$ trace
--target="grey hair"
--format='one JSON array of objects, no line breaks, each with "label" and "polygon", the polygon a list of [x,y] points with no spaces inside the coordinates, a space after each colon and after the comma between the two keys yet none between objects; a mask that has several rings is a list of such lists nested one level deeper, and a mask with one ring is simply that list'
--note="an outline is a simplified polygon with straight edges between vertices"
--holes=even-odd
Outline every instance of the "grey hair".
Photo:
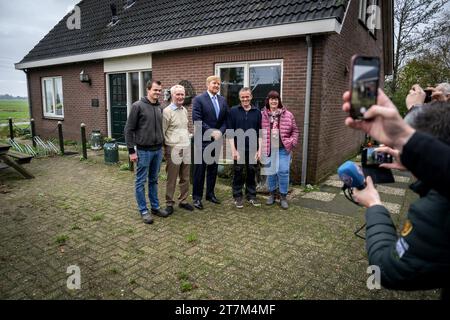
[{"label": "grey hair", "polygon": [[443,102],[437,101],[429,104],[423,105],[420,107],[418,111],[415,111],[410,123],[412,127],[419,131],[427,133],[439,139],[445,143],[450,144],[450,102]]},{"label": "grey hair", "polygon": [[176,94],[175,93],[177,89],[181,89],[181,90],[185,91],[185,88],[182,86],[178,84],[173,86],[172,86],[170,90],[172,96]]},{"label": "grey hair", "polygon": [[250,92],[250,94],[252,94],[252,90],[248,87],[245,87],[241,88],[238,94],[239,94],[240,97],[241,93],[246,92]]},{"label": "grey hair", "polygon": [[441,83],[437,85],[437,87],[441,86],[443,90],[443,95],[446,96],[450,95],[450,84],[448,83]]}]

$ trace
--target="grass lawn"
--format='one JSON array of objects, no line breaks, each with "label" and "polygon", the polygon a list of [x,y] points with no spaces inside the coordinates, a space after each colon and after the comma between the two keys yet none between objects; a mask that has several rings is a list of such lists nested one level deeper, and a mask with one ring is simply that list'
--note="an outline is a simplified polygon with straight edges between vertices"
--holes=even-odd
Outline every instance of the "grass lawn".
[{"label": "grass lawn", "polygon": [[7,123],[9,117],[13,118],[13,122],[24,122],[29,121],[30,117],[29,113],[28,100],[0,100],[0,123]]}]

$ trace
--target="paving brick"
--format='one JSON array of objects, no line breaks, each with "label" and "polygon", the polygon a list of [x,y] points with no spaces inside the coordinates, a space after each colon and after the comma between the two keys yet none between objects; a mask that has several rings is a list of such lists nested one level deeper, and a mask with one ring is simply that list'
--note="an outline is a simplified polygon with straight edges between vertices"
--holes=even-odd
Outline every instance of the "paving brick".
[{"label": "paving brick", "polygon": [[[153,225],[144,225],[136,213],[133,188],[134,178],[131,173],[119,171],[118,167],[81,162],[75,157],[57,157],[33,160],[27,168],[36,175],[36,179],[26,181],[9,171],[1,172],[0,184],[12,192],[0,195],[2,206],[0,213],[0,274],[5,280],[0,283],[0,299],[260,299],[413,299],[417,298],[436,299],[439,295],[434,291],[412,293],[383,290],[374,294],[365,288],[367,261],[363,241],[353,236],[353,231],[363,223],[363,216],[357,207],[339,195],[339,189],[332,186],[325,190],[333,199],[329,202],[302,198],[302,191],[293,195],[289,211],[281,210],[278,206],[257,208],[246,206],[243,211],[234,208],[228,181],[219,181],[217,193],[223,202],[221,206],[205,205],[205,210],[191,213],[177,212],[168,219],[156,219]],[[69,291],[66,287],[67,267],[74,264],[81,268],[82,290]],[[182,293],[180,273],[194,288]],[[55,243],[58,235],[67,235],[65,244]],[[96,213],[104,214],[103,220],[93,222],[92,217]],[[342,212],[354,211],[353,215],[343,215],[336,204],[344,206]],[[188,234],[195,234],[198,238],[193,242],[187,242]],[[160,183],[159,194],[164,195],[164,184]],[[401,204],[390,202],[397,210]]]}]

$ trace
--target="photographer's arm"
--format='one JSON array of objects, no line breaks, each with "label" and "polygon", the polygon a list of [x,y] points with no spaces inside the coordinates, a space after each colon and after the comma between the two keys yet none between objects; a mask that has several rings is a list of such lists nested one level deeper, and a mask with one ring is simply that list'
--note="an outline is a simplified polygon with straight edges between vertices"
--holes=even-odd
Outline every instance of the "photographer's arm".
[{"label": "photographer's arm", "polygon": [[416,132],[408,141],[403,148],[401,155],[401,162],[420,180],[431,187],[436,190],[444,196],[450,199],[450,146],[431,136],[424,133]]},{"label": "photographer's arm", "polygon": [[392,156],[394,162],[390,163],[384,163],[380,164],[380,167],[383,168],[390,169],[394,169],[402,171],[407,171],[407,170],[400,161],[400,156],[399,151],[386,146],[381,146],[383,147],[376,148],[375,151],[379,152],[383,152],[388,154]]},{"label": "photographer's arm", "polygon": [[360,204],[368,208],[366,211],[366,247],[370,265],[374,265],[379,267],[381,272],[381,285],[386,288],[393,289],[408,289],[416,285],[418,289],[422,285],[413,279],[417,276],[416,269],[412,268],[411,265],[417,266],[417,261],[410,261],[418,258],[406,254],[407,248],[402,252],[397,235],[396,229],[388,210],[383,206],[378,193],[373,184],[372,180],[369,175],[366,179],[366,187],[362,190],[354,189],[354,199]]},{"label": "photographer's arm", "polygon": [[[374,265],[379,267],[381,272],[381,285],[386,288],[391,289],[404,290],[413,289],[414,286],[418,286],[421,284],[413,282],[416,275],[416,270],[412,268],[408,257],[404,256],[400,258],[398,252],[404,249],[395,247],[402,244],[397,244],[398,240],[396,229],[388,211],[384,206],[380,205],[370,207],[366,211],[366,248],[370,265]],[[419,286],[414,289],[420,289]]]}]

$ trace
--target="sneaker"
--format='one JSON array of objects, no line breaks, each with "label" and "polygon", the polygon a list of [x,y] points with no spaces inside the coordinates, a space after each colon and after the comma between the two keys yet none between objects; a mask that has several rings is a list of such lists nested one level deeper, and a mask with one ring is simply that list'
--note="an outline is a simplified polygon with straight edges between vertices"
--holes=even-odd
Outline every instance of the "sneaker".
[{"label": "sneaker", "polygon": [[156,209],[153,209],[152,207],[151,211],[154,215],[165,218],[169,216],[169,215],[166,211],[166,210],[160,208]]},{"label": "sneaker", "polygon": [[141,214],[142,219],[145,224],[151,224],[153,223],[153,219],[151,215],[151,214],[147,213],[149,212],[145,212]]},{"label": "sneaker", "polygon": [[261,205],[259,201],[255,198],[251,199],[248,200],[248,201],[252,206],[256,207],[260,207]]},{"label": "sneaker", "polygon": [[236,198],[234,202],[236,207],[236,208],[241,209],[244,207],[243,203],[242,198]]},{"label": "sneaker", "polygon": [[288,209],[289,205],[288,207],[288,203],[285,194],[284,196],[282,195],[280,199],[280,204],[283,210],[284,209]]},{"label": "sneaker", "polygon": [[269,197],[266,202],[266,205],[273,205],[275,202],[275,195],[274,193],[270,193]]}]

